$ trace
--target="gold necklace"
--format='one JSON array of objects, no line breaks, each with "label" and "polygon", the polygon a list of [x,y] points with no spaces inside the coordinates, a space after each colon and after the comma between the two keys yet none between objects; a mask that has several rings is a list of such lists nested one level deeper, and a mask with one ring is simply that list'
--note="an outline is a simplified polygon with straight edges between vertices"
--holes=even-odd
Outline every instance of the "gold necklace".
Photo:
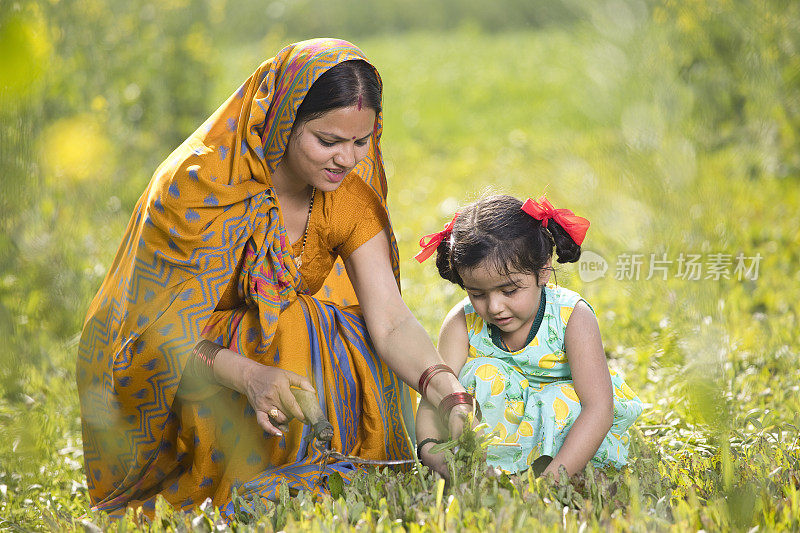
[{"label": "gold necklace", "polygon": [[301,252],[294,259],[296,266],[299,271],[302,265],[302,256],[304,252],[307,240],[308,228],[310,224],[310,218],[313,207],[315,196],[316,188],[312,186],[312,192],[309,203],[309,207],[303,235],[303,238]]}]

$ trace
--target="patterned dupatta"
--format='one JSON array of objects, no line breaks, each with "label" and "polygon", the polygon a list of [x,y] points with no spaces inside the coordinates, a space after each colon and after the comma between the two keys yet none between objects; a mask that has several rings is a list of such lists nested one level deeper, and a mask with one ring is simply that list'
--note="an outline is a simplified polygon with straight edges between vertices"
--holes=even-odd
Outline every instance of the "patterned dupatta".
[{"label": "patterned dupatta", "polygon": [[[144,479],[165,440],[164,433],[184,367],[207,322],[238,265],[249,239],[254,244],[246,255],[242,275],[251,295],[257,294],[262,337],[268,346],[275,332],[279,311],[306,289],[293,260],[291,247],[270,178],[283,156],[298,107],[315,80],[328,69],[345,60],[366,59],[362,52],[349,42],[333,39],[317,39],[289,45],[265,63],[195,132],[160,165],[137,204],[111,268],[89,309],[79,345],[77,380],[80,395],[87,481],[91,499],[96,505],[123,502],[132,498]],[[379,144],[382,128],[382,114],[377,115],[368,156],[353,169],[383,198],[384,208],[387,189]],[[399,273],[396,242],[391,235],[392,265],[399,281]]]}]

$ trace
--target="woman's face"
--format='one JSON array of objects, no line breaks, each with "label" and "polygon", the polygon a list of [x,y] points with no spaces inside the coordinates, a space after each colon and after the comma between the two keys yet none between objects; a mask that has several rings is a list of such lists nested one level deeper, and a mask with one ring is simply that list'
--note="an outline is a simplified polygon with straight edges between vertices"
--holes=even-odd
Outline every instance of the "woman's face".
[{"label": "woman's face", "polygon": [[345,177],[368,153],[376,117],[375,110],[364,107],[353,107],[334,109],[317,118],[309,120],[295,128],[290,136],[286,151],[276,173],[287,180],[290,187],[313,186],[322,191],[334,191]]}]

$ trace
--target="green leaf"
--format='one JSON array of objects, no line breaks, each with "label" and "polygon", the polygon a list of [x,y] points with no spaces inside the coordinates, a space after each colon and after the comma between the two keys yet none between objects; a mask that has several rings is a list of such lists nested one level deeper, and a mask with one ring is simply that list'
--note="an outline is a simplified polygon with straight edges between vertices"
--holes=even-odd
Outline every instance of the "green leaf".
[{"label": "green leaf", "polygon": [[337,499],[343,495],[344,491],[344,482],[342,477],[337,471],[333,471],[328,477],[328,485],[332,498]]}]

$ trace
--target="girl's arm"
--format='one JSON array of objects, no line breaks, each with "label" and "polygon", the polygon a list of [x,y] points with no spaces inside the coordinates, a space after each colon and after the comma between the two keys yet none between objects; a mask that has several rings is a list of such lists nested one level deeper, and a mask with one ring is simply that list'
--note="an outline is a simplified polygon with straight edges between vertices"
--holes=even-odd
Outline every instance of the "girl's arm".
[{"label": "girl's arm", "polygon": [[[438,350],[444,361],[458,374],[462,368],[466,360],[469,344],[466,328],[466,320],[463,305],[458,304],[453,307],[444,320],[439,335]],[[442,426],[434,409],[428,402],[422,401],[419,406],[416,419],[416,428],[417,442],[421,442],[426,439],[447,440],[447,429]],[[420,450],[420,460],[441,474],[445,478],[450,477],[442,453],[433,455],[430,451],[435,443],[430,443],[423,446]]]},{"label": "girl's arm", "polygon": [[[391,267],[388,238],[385,232],[380,232],[358,248],[344,261],[346,270],[356,292],[370,336],[380,358],[406,383],[415,388],[422,373],[431,366],[443,362],[425,330],[403,302]],[[436,407],[445,396],[453,392],[463,392],[464,388],[453,374],[442,372],[432,377],[425,396]],[[453,435],[460,435],[467,414],[471,412],[471,406],[459,405],[450,413],[449,428]]]},{"label": "girl's arm", "polygon": [[559,467],[563,465],[570,476],[582,470],[597,451],[613,423],[613,390],[604,352],[598,324],[594,314],[585,302],[579,301],[574,308],[567,325],[565,336],[565,349],[572,375],[574,387],[581,404],[581,411],[568,433],[563,445],[544,472],[558,476]]}]

